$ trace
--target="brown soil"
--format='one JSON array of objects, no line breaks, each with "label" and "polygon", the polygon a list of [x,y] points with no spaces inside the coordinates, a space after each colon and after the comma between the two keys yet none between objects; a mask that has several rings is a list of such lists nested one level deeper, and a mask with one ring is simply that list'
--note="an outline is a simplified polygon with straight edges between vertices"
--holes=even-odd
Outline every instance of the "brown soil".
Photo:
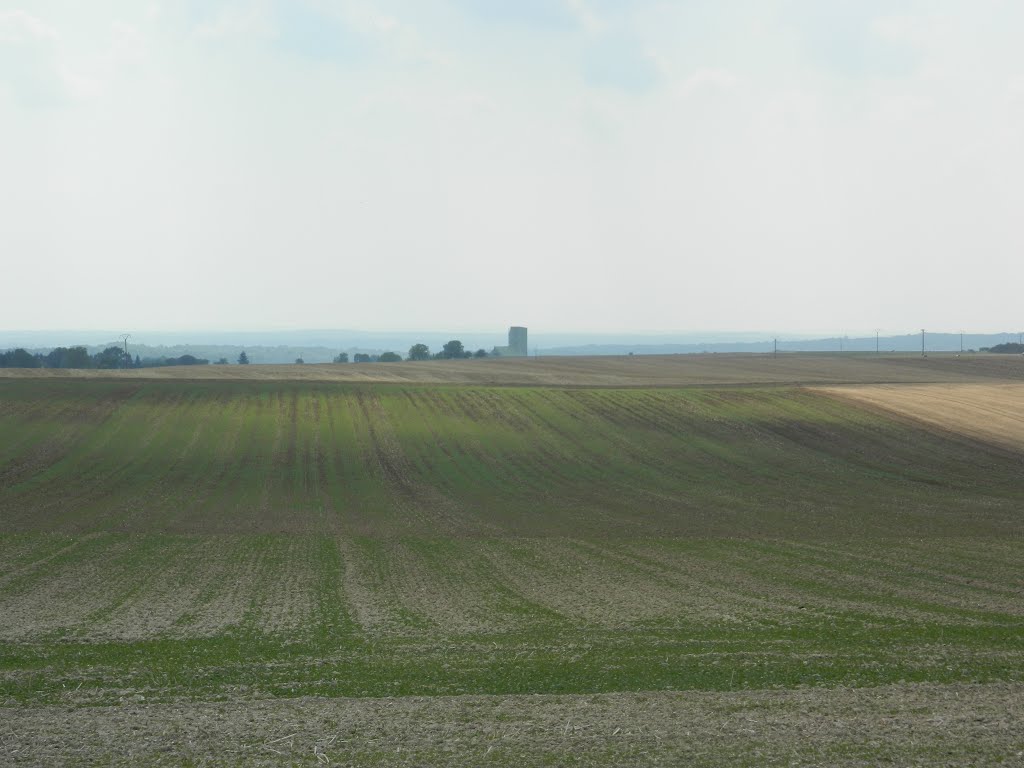
[{"label": "brown soil", "polygon": [[[733,543],[681,548],[671,541],[627,540],[616,544],[568,539],[470,539],[419,547],[411,538],[358,543],[343,537],[336,538],[341,571],[322,570],[316,555],[324,541],[318,537],[168,537],[139,563],[132,556],[149,538],[94,536],[57,549],[40,548],[38,560],[23,563],[0,578],[0,641],[27,641],[50,632],[71,633],[78,639],[131,641],[210,636],[240,626],[269,634],[299,635],[315,621],[317,585],[326,582],[341,591],[344,610],[369,638],[400,634],[437,639],[465,633],[514,631],[543,621],[614,630],[654,621],[752,625],[785,622],[850,611],[869,619],[912,619],[937,625],[984,622],[977,610],[1019,617],[1024,611],[1024,590],[1019,543],[969,539],[856,543],[772,542],[740,547]],[[0,557],[17,557],[17,543],[0,549]]]},{"label": "brown soil", "polygon": [[985,355],[935,355],[927,357],[897,354],[874,356],[841,356],[818,353],[778,355],[730,354],[515,358],[363,364],[184,366],[124,371],[87,371],[20,369],[0,369],[0,377],[35,378],[210,379],[293,380],[545,386],[687,386],[717,384],[817,384],[872,383],[986,382],[995,379],[1024,382],[1024,362],[1017,356]]},{"label": "brown soil", "polygon": [[629,693],[574,696],[477,696],[383,699],[294,699],[151,703],[136,694],[115,707],[75,706],[72,693],[66,706],[0,708],[0,763],[16,766],[85,765],[399,765],[403,766],[526,765],[725,765],[862,766],[885,764],[941,766],[978,765],[1019,765],[1024,763],[1024,684],[997,683],[984,685],[900,685],[863,689],[806,688],[786,691]]}]

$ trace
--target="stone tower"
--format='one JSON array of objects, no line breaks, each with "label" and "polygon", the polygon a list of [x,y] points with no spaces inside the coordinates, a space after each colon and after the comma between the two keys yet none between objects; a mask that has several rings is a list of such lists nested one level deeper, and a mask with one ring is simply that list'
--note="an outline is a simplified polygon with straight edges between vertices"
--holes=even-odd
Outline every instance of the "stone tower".
[{"label": "stone tower", "polygon": [[528,356],[528,346],[527,327],[514,326],[509,328],[508,337],[508,346],[496,346],[493,351],[495,355],[509,357],[524,357]]},{"label": "stone tower", "polygon": [[511,355],[518,356],[528,356],[528,346],[527,327],[514,326],[509,328],[508,337],[508,345]]}]

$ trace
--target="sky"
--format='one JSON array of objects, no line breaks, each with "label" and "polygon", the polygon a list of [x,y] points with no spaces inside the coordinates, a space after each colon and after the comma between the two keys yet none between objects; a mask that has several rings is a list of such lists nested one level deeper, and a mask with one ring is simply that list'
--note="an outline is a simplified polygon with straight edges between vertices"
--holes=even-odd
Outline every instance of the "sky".
[{"label": "sky", "polygon": [[777,331],[813,333],[1018,330],[1024,323],[1019,295],[1024,251],[1024,3],[1012,0],[546,0],[0,0],[0,328],[247,329],[325,328],[502,330],[512,324],[548,331]]}]

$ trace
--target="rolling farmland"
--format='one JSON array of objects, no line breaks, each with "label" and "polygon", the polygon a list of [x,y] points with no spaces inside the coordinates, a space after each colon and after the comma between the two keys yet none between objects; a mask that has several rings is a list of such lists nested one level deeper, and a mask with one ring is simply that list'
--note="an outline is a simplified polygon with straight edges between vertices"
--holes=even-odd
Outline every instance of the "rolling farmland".
[{"label": "rolling farmland", "polygon": [[[833,384],[990,383],[994,381],[1024,381],[1024,361],[1013,355],[968,355],[940,354],[927,357],[900,353],[877,355],[862,354],[786,353],[778,356],[738,354],[540,357],[354,364],[278,365],[213,365],[146,368],[116,372],[123,379],[311,381],[361,383],[471,384],[485,386],[646,387],[771,384]],[[0,368],[0,378],[31,378],[104,379],[112,372],[100,370]]]},{"label": "rolling farmland", "polygon": [[522,372],[479,382],[325,380],[316,375],[186,378],[11,376],[0,382],[0,759],[16,764],[137,759],[153,764],[370,763],[411,765],[491,762],[760,764],[766,760],[813,764],[997,762],[1024,752],[1024,488],[1020,450],[983,433],[917,421],[911,408],[896,414],[849,396],[785,383],[957,382],[1012,391],[1016,368],[984,362],[964,373],[957,359],[857,366],[811,362],[789,375],[750,357],[744,387],[739,362],[727,360],[693,371],[673,360],[629,380],[629,361],[552,363],[531,373],[552,386],[521,385]]}]

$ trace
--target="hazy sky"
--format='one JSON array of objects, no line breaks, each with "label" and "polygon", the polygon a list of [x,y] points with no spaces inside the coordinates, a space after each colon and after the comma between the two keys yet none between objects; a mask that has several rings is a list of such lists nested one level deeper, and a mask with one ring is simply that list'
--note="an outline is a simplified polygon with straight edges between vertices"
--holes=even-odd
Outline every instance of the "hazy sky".
[{"label": "hazy sky", "polygon": [[0,0],[0,328],[240,329],[300,327],[502,329],[513,323],[548,330],[764,329],[798,331],[1016,330],[1024,324],[1021,293],[1024,216],[1024,3],[1014,0],[288,0],[272,1]]}]

